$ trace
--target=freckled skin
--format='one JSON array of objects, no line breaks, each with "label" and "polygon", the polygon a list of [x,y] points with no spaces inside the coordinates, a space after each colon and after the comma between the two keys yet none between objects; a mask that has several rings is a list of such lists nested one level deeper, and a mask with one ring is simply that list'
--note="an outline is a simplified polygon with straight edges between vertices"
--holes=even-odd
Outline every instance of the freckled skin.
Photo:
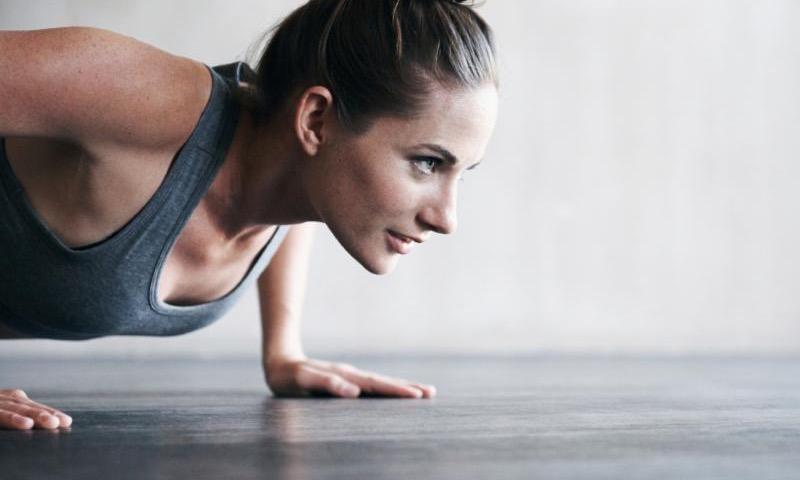
[{"label": "freckled skin", "polygon": [[[447,234],[455,232],[457,183],[464,170],[482,158],[495,124],[497,109],[497,92],[492,84],[473,90],[454,90],[436,89],[423,111],[413,119],[382,117],[375,120],[367,132],[356,135],[330,127],[327,133],[328,141],[321,147],[318,155],[309,159],[304,166],[303,176],[308,197],[319,218],[324,221],[347,252],[374,275],[392,272],[400,256],[388,248],[386,242],[387,229],[424,240],[433,232]],[[430,163],[413,163],[413,157],[439,155],[419,144],[438,144],[452,152],[460,162],[452,167],[445,164],[437,165],[429,175],[423,172],[430,169]]]},{"label": "freckled skin", "polygon": [[[408,398],[433,398],[435,387],[361,371],[349,365],[306,358],[300,343],[299,324],[310,235],[305,222],[325,222],[345,249],[368,270],[379,275],[392,271],[399,257],[387,247],[387,230],[424,239],[432,232],[451,233],[456,229],[457,178],[482,157],[495,122],[497,95],[492,84],[473,90],[434,89],[425,108],[414,119],[378,118],[366,134],[353,135],[341,129],[335,120],[330,90],[315,84],[288,98],[280,110],[266,120],[243,108],[224,162],[197,207],[186,249],[203,259],[252,258],[274,225],[292,225],[291,231],[259,280],[265,380],[275,395],[295,396],[320,391],[351,398],[363,393]],[[0,33],[0,57],[4,68],[0,89],[18,94],[0,96],[0,130],[25,140],[60,141],[81,147],[78,159],[91,158],[107,179],[129,179],[123,201],[108,195],[96,203],[109,212],[121,211],[134,198],[150,198],[159,183],[144,181],[136,166],[148,163],[149,177],[157,177],[153,169],[166,168],[195,126],[212,92],[213,80],[207,66],[184,57],[179,58],[122,35],[86,26]],[[73,420],[61,412],[31,401],[21,389],[0,390],[0,428],[22,429],[68,427]],[[439,144],[460,159],[459,165],[427,171],[414,156],[439,156],[418,144]],[[74,190],[91,200],[115,183],[101,182],[95,192]],[[84,234],[117,230],[106,226]],[[201,281],[222,273],[216,269]],[[52,169],[42,169],[41,176],[52,174]]]}]

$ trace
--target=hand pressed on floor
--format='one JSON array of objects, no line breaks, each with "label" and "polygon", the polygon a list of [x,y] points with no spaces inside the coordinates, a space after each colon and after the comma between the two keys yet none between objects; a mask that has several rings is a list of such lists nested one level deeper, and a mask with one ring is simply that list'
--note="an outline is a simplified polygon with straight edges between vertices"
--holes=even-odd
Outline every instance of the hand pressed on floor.
[{"label": "hand pressed on floor", "polygon": [[0,390],[0,429],[14,429],[25,430],[35,428],[55,429],[61,427],[69,427],[72,422],[71,417],[53,408],[31,400],[24,391],[17,389]]},{"label": "hand pressed on floor", "polygon": [[432,386],[384,376],[376,373],[360,370],[348,364],[303,358],[277,358],[267,360],[264,364],[264,371],[268,386],[275,396],[284,397],[308,396],[321,393],[339,397],[353,398],[361,396],[380,396],[410,398],[433,398],[437,390]]}]

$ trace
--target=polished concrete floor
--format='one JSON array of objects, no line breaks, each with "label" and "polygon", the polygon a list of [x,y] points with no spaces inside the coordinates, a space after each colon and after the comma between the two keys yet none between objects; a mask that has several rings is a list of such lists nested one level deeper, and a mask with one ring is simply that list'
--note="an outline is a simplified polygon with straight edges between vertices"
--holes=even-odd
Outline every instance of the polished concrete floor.
[{"label": "polished concrete floor", "polygon": [[628,479],[651,478],[696,479],[800,479],[800,358],[620,358],[543,356],[520,358],[337,358],[362,367],[437,385],[440,395],[433,400],[357,399],[274,399],[267,395],[257,361],[36,361],[0,360],[0,388],[21,387],[33,398],[63,409],[75,419],[72,429],[61,431],[0,431],[0,477],[4,479],[298,479],[504,479]]}]

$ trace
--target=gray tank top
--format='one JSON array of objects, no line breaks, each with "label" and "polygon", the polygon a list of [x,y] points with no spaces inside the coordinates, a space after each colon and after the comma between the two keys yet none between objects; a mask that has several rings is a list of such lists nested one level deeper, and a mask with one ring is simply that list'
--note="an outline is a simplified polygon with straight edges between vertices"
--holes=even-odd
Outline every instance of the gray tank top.
[{"label": "gray tank top", "polygon": [[223,161],[232,140],[241,107],[232,94],[243,64],[235,63],[209,68],[213,81],[211,95],[192,134],[173,159],[165,177],[153,196],[127,224],[107,238],[93,244],[75,248],[67,247],[37,215],[6,158],[4,138],[0,138],[0,324],[25,336],[43,338],[79,340],[112,335],[139,335],[162,336],[182,334],[205,326],[220,318],[264,270],[288,231],[288,226],[279,225],[270,239],[261,249],[236,287],[222,297],[208,303],[186,306],[167,304],[157,299],[157,282],[169,250],[195,207],[208,189]]}]

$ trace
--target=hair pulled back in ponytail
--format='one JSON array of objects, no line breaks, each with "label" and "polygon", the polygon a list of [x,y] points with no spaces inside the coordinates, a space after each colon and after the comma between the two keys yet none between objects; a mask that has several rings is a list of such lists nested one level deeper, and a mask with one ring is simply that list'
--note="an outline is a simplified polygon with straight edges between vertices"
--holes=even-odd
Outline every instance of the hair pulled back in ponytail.
[{"label": "hair pulled back in ponytail", "polygon": [[311,0],[294,11],[273,29],[255,69],[252,102],[260,119],[267,119],[283,107],[293,94],[312,85],[323,85],[332,91],[338,119],[355,133],[365,130],[373,119],[382,115],[411,117],[422,107],[431,89],[437,84],[449,88],[474,88],[490,82],[497,86],[494,42],[490,28],[465,0]]}]

